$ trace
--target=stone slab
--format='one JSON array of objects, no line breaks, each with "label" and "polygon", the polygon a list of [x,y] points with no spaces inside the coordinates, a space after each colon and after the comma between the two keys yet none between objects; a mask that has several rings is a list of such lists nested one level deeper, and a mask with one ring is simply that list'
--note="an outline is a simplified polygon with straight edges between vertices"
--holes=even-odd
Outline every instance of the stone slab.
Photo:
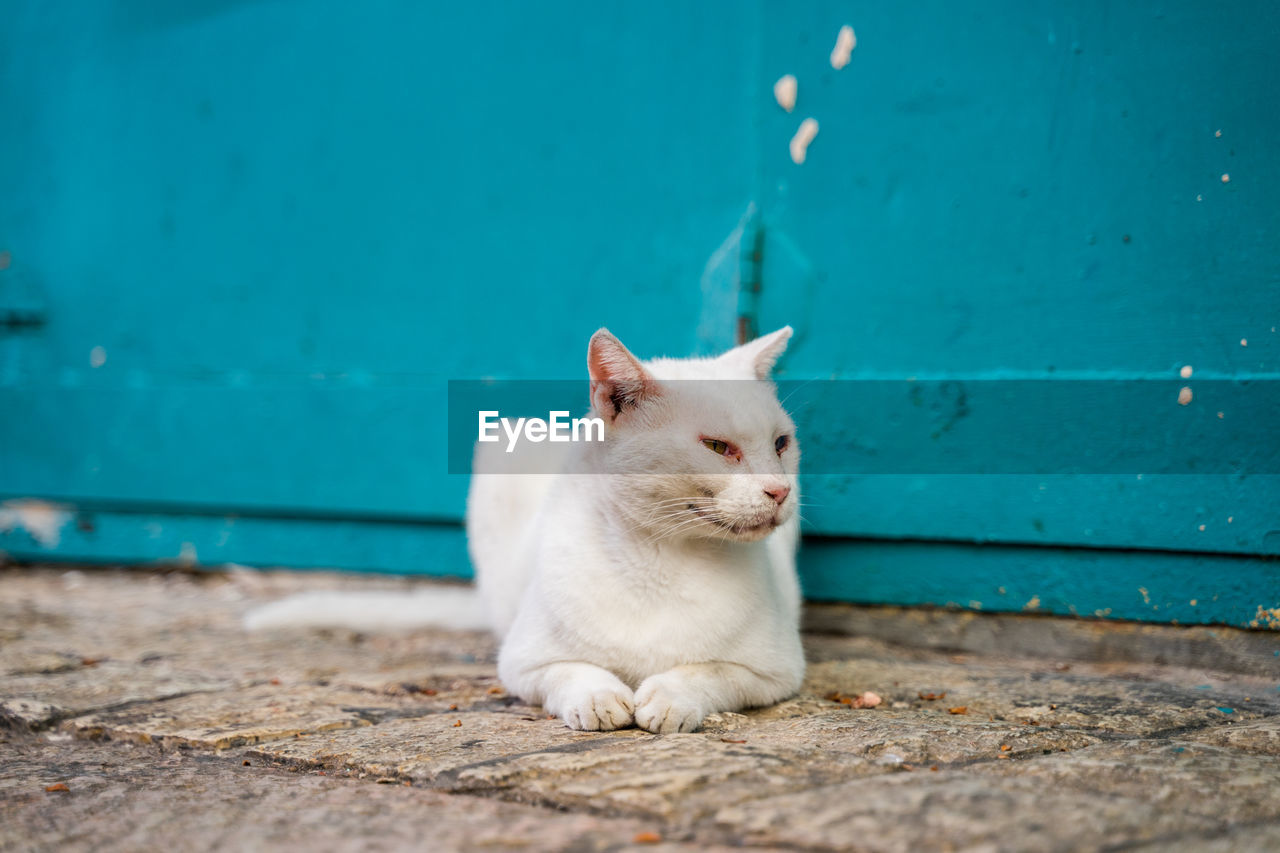
[{"label": "stone slab", "polygon": [[[179,847],[264,849],[299,845],[338,849],[466,848],[472,840],[502,849],[630,849],[638,833],[653,833],[673,850],[747,844],[773,849],[1067,849],[1147,846],[1162,849],[1266,849],[1280,820],[1280,670],[1254,655],[1249,668],[1189,655],[1194,667],[1142,659],[1152,649],[1144,632],[1092,626],[1095,660],[1077,649],[1061,656],[1039,641],[1000,646],[1035,624],[1070,633],[1055,619],[976,615],[966,624],[906,615],[903,624],[932,635],[895,643],[901,627],[859,636],[816,634],[804,638],[810,666],[801,695],[769,708],[712,715],[699,733],[660,737],[633,729],[607,733],[576,733],[505,693],[496,678],[494,638],[476,632],[422,631],[376,634],[331,630],[244,632],[243,613],[270,598],[310,589],[404,589],[403,579],[236,572],[215,576],[109,571],[17,570],[0,577],[0,767],[0,849]],[[855,709],[829,697],[871,690],[884,700],[876,709]],[[1236,650],[1254,648],[1229,630],[1222,641]],[[988,636],[993,647],[980,654],[973,636]],[[42,786],[62,781],[70,791],[46,793]],[[959,637],[970,651],[947,647]]]},{"label": "stone slab", "polygon": [[[500,801],[331,775],[282,771],[234,756],[223,759],[196,754],[163,752],[152,746],[78,741],[48,742],[5,743],[0,769],[0,851],[274,850],[375,851],[424,850],[600,851],[634,849],[675,851],[726,850],[730,847],[665,836],[663,827],[647,820],[563,812]],[[66,784],[67,792],[46,793],[46,785]],[[636,837],[664,839],[659,844],[635,844]]]}]

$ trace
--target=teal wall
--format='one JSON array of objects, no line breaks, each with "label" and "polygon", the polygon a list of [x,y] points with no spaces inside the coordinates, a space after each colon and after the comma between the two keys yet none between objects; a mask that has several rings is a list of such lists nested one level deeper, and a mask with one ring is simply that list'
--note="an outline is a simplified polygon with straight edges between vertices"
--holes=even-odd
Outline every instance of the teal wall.
[{"label": "teal wall", "polygon": [[[0,499],[47,498],[70,508],[56,545],[42,545],[21,528],[0,534],[0,548],[20,558],[231,562],[467,575],[459,525],[466,477],[447,474],[444,413],[447,379],[580,377],[588,334],[605,324],[643,355],[708,352],[731,344],[739,329],[797,328],[783,378],[925,382],[903,424],[887,426],[852,393],[797,395],[802,440],[826,451],[903,456],[893,437],[921,428],[934,454],[974,461],[945,472],[909,464],[866,475],[820,463],[806,477],[805,589],[814,597],[1280,626],[1280,420],[1280,118],[1269,105],[1280,88],[1280,9],[1268,3],[926,3],[907,8],[831,2],[581,4],[88,0],[75,6],[14,0],[0,32]],[[1049,384],[1099,380],[1143,395],[1157,381],[1192,387],[1192,404],[1157,403],[1124,425],[1125,441],[1083,412],[1076,429],[995,428],[1017,404],[978,390],[1011,379]],[[1134,469],[1120,449],[1149,441],[1208,461],[1161,475]],[[1079,468],[1026,473],[996,464],[1013,450],[1093,460]],[[822,124],[804,165],[792,164],[786,143],[806,115]],[[859,33],[851,64],[836,72],[827,58],[841,23]],[[772,101],[772,82],[786,72],[799,77],[799,104],[789,116]]]}]

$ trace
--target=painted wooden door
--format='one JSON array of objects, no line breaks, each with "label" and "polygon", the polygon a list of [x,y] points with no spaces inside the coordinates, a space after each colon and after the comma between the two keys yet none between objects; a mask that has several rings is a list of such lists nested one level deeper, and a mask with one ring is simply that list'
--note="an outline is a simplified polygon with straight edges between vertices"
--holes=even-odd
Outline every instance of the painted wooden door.
[{"label": "painted wooden door", "polygon": [[[606,324],[643,355],[715,351],[743,331],[792,324],[799,332],[785,365],[809,455],[805,589],[816,597],[1272,625],[1280,602],[1278,443],[1256,429],[1278,420],[1277,118],[1260,105],[1280,80],[1268,42],[1280,18],[1270,6],[997,4],[978,11],[935,2],[909,12],[838,4],[428,4],[95,0],[62,17],[35,3],[13,3],[0,36],[0,320],[0,548],[22,558],[236,562],[467,575],[459,522],[466,477],[447,473],[444,420],[448,379],[580,377],[589,333]],[[1138,438],[1185,437],[1211,472],[1184,466],[1141,478],[1097,429],[1050,449],[1011,429],[1005,440],[1031,458],[1104,457],[1081,468],[1027,472],[1007,463],[993,423],[1018,400],[1010,380],[1087,400],[1129,387]],[[836,31],[847,22],[858,35],[848,66],[831,67]],[[801,166],[788,145],[804,117],[820,124]],[[788,72],[799,81],[794,112],[778,107],[771,87]],[[1250,440],[1261,452],[1234,461],[1213,450]],[[845,466],[854,458],[893,460],[886,468]],[[1213,428],[1253,424],[1227,443]],[[867,395],[900,414],[877,419]],[[926,455],[966,465],[921,465]],[[1218,420],[1213,398],[1235,407]]]}]

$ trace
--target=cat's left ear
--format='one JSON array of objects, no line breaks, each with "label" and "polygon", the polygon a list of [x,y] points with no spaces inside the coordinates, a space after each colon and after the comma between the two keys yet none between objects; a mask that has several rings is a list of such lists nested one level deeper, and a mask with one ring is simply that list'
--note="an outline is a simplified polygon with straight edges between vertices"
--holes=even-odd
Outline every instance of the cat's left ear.
[{"label": "cat's left ear", "polygon": [[746,364],[757,379],[768,379],[775,364],[786,348],[794,330],[789,325],[774,332],[760,337],[728,352],[722,358],[732,359]]},{"label": "cat's left ear", "polygon": [[636,357],[614,336],[603,327],[591,337],[588,349],[588,363],[593,410],[613,422],[626,412],[639,406],[648,399],[658,395],[657,383]]}]

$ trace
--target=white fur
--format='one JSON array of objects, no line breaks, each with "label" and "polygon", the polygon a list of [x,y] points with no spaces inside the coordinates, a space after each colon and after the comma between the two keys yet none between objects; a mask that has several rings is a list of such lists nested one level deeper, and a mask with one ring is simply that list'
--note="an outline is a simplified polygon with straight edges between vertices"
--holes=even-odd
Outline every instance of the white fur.
[{"label": "white fur", "polygon": [[435,586],[406,593],[328,591],[301,593],[257,608],[245,617],[244,624],[250,630],[258,630],[293,627],[344,627],[368,633],[415,628],[426,625],[463,630],[484,630],[492,625],[474,590],[466,587]]},{"label": "white fur", "polygon": [[[574,729],[608,730],[634,724],[653,732],[693,731],[708,713],[771,704],[794,694],[803,679],[804,663],[799,637],[800,593],[794,565],[798,536],[798,443],[767,375],[792,334],[788,327],[711,359],[658,359],[642,363],[604,329],[592,338],[588,356],[593,413],[607,420],[605,442],[538,446],[542,467],[552,446],[563,452],[559,475],[517,473],[519,463],[496,444],[479,444],[467,507],[467,533],[480,598],[453,590],[406,595],[325,593],[299,596],[266,606],[246,618],[250,628],[338,625],[364,630],[430,625],[476,627],[480,601],[502,642],[498,674],[511,692],[556,714]],[[704,437],[733,442],[741,457],[720,456],[701,443]],[[786,434],[790,445],[779,455],[775,438]],[[791,489],[780,504],[766,492]]]},{"label": "white fur", "polygon": [[[796,692],[805,668],[798,633],[800,597],[795,570],[798,445],[771,383],[763,380],[791,334],[789,327],[712,359],[638,361],[603,329],[593,338],[589,354],[594,413],[609,422],[604,444],[569,444],[562,476],[476,473],[468,500],[468,535],[481,593],[503,642],[498,673],[509,690],[559,716],[573,729],[613,729],[633,723],[654,732],[693,731],[708,713],[774,703]],[[741,450],[740,460],[720,456],[702,444],[703,436],[730,441]],[[477,472],[493,471],[499,462],[491,444],[478,446]],[[790,436],[788,448],[778,455],[773,444],[779,435]],[[767,491],[791,490],[779,506]]]}]

